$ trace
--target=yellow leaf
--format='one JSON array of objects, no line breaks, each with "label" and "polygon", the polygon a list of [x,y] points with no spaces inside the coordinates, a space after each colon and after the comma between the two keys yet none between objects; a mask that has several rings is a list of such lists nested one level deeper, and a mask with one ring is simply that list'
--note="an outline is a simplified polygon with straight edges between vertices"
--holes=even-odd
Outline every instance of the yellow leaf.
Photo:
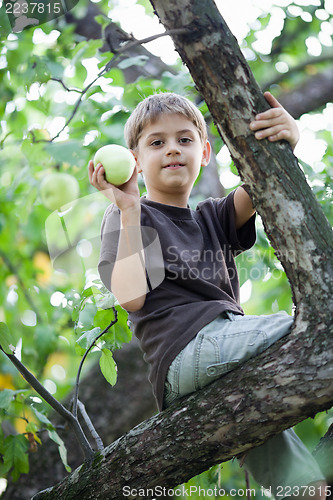
[{"label": "yellow leaf", "polygon": [[6,389],[10,389],[15,390],[15,387],[12,382],[12,375],[8,374],[0,374],[0,388],[1,390]]},{"label": "yellow leaf", "polygon": [[37,282],[41,285],[46,285],[50,282],[52,274],[52,268],[49,256],[45,252],[37,251],[34,255],[33,260],[33,264],[35,268],[39,270],[36,275]]}]

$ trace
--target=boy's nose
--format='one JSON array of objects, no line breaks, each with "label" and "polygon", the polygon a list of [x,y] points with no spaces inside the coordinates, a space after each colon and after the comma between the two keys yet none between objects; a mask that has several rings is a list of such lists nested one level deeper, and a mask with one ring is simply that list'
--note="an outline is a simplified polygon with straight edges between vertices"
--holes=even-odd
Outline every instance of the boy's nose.
[{"label": "boy's nose", "polygon": [[168,144],[167,153],[167,155],[178,154],[182,153],[181,152],[179,146],[179,145],[176,141],[175,143],[171,142],[173,143]]}]

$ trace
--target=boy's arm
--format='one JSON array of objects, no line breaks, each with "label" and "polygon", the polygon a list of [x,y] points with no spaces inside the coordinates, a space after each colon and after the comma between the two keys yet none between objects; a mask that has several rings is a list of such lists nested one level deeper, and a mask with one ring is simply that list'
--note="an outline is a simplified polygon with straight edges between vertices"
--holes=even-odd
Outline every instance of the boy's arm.
[{"label": "boy's arm", "polygon": [[240,229],[253,215],[255,212],[252,202],[248,194],[242,186],[241,186],[236,189],[234,196],[235,221],[236,230]]},{"label": "boy's arm", "polygon": [[[294,151],[299,138],[299,131],[296,122],[293,118],[274,97],[270,92],[265,92],[264,95],[267,101],[272,106],[270,110],[257,114],[254,121],[250,123],[250,129],[255,132],[255,137],[259,140],[267,138],[272,142],[284,139],[288,141]],[[236,229],[240,228],[248,221],[255,211],[249,196],[243,188],[240,187],[236,190],[234,198]]]},{"label": "boy's arm", "polygon": [[141,213],[140,196],[137,181],[137,172],[135,168],[133,175],[129,181],[121,186],[117,187],[107,182],[105,179],[103,166],[99,163],[94,169],[94,163],[90,161],[88,167],[89,180],[92,185],[102,192],[111,201],[117,205],[120,210],[121,224],[119,235],[117,254],[112,273],[111,278],[110,288],[122,307],[128,311],[137,311],[142,307],[145,301],[147,289],[147,285],[141,229]]}]

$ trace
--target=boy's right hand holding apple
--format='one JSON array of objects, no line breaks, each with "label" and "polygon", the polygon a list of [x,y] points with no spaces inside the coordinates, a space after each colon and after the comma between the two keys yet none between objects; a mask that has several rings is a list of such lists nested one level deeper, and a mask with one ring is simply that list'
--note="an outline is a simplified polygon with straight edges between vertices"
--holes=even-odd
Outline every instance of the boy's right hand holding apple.
[{"label": "boy's right hand holding apple", "polygon": [[140,206],[140,194],[137,179],[137,171],[136,166],[130,179],[120,186],[116,186],[108,182],[105,177],[105,171],[103,166],[100,162],[94,168],[94,163],[92,159],[88,165],[88,173],[90,184],[103,193],[109,200],[117,205],[119,209],[123,212],[137,208]]}]

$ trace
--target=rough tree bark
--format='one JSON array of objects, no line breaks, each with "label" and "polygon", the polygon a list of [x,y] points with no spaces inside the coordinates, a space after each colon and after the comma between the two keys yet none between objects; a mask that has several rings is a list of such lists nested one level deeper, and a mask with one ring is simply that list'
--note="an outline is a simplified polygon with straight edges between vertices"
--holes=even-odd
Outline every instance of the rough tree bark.
[{"label": "rough tree bark", "polygon": [[249,132],[248,124],[257,112],[267,108],[266,103],[233,37],[211,0],[207,0],[204,4],[199,0],[153,0],[154,7],[166,28],[187,27],[190,34],[174,38],[175,45],[206,101],[222,137],[227,144],[259,212],[263,219],[266,231],[285,269],[291,284],[296,310],[296,318],[292,333],[265,352],[199,392],[181,400],[162,413],[144,422],[109,446],[90,464],[85,464],[60,484],[49,490],[36,495],[34,499],[72,498],[89,499],[122,498],[124,485],[133,488],[174,487],[215,464],[226,460],[264,442],[269,437],[320,411],[330,408],[333,401],[333,344],[331,319],[333,310],[332,232],[301,171],[288,145],[284,143],[257,142]]}]

